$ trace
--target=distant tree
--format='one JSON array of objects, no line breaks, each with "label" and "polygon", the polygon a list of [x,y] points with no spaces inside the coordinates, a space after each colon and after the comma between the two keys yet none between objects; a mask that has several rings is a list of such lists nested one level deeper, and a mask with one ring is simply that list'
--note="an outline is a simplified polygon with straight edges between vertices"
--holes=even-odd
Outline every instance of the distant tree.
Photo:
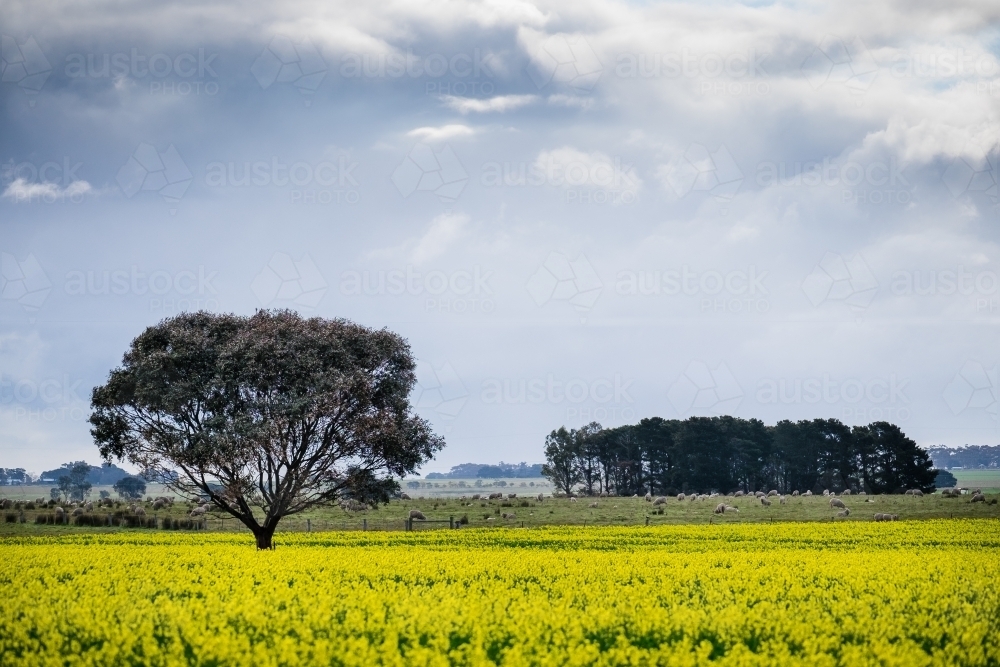
[{"label": "distant tree", "polygon": [[102,500],[103,499],[109,498],[111,494],[106,490],[102,490],[99,492],[99,496]]},{"label": "distant tree", "polygon": [[132,500],[141,498],[146,493],[146,482],[140,478],[131,476],[120,479],[114,484],[113,489],[118,493],[120,497]]},{"label": "distant tree", "polygon": [[57,481],[60,491],[67,500],[78,501],[82,501],[89,495],[92,485],[87,479],[91,466],[84,461],[75,462],[64,464],[63,469],[68,470],[68,474],[60,476]]},{"label": "distant tree", "polygon": [[407,488],[412,489],[419,489],[421,485],[420,481],[412,480],[406,483]]},{"label": "distant tree", "polygon": [[304,319],[292,311],[260,311],[249,317],[201,312],[180,315],[149,328],[133,341],[120,367],[112,372],[106,384],[92,391],[92,434],[105,460],[126,460],[185,497],[207,496],[216,507],[241,521],[254,534],[258,548],[271,549],[274,532],[281,518],[349,498],[366,503],[386,502],[400,490],[398,478],[414,472],[444,446],[444,440],[433,433],[428,423],[413,413],[408,398],[416,383],[415,362],[406,341],[390,331],[369,329],[345,320]]},{"label": "distant tree", "polygon": [[558,491],[565,493],[570,493],[575,485],[581,481],[581,477],[577,462],[577,442],[572,433],[564,427],[560,428],[551,432],[546,438],[544,454],[546,462],[543,466],[543,475],[551,481]]},{"label": "distant tree", "polygon": [[62,497],[62,491],[59,487],[54,487],[50,489],[50,499],[57,501]]},{"label": "distant tree", "polygon": [[938,469],[934,470],[935,474],[934,485],[936,489],[945,488],[954,488],[958,486],[958,480],[950,471]]}]

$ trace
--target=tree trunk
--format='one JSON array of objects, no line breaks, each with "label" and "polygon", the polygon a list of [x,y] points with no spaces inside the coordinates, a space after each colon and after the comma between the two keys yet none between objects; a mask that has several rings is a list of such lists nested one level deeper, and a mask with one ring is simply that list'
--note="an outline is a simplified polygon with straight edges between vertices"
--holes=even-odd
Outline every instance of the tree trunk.
[{"label": "tree trunk", "polygon": [[272,540],[275,529],[274,525],[265,524],[254,531],[257,547],[260,550],[273,550],[273,545]]}]

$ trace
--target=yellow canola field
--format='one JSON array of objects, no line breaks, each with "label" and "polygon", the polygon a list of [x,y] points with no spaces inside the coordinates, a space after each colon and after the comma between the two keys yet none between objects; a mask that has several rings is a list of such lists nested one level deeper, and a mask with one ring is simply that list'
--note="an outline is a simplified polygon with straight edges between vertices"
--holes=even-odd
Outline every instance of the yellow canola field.
[{"label": "yellow canola field", "polygon": [[146,532],[0,538],[0,665],[691,665],[711,663],[742,665],[998,665],[1000,655],[1000,522],[981,520],[952,521],[607,528],[510,529],[392,533],[279,534],[275,552],[256,552],[247,534],[170,534]]}]

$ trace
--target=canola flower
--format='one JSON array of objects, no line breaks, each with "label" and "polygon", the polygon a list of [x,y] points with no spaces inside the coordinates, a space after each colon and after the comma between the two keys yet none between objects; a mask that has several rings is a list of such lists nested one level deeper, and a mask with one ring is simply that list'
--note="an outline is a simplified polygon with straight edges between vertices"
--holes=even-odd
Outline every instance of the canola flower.
[{"label": "canola flower", "polygon": [[257,552],[245,535],[131,533],[1,538],[0,665],[714,665],[997,665],[1000,655],[1000,523],[988,519],[920,522],[516,529],[374,533],[279,534],[274,552]]}]

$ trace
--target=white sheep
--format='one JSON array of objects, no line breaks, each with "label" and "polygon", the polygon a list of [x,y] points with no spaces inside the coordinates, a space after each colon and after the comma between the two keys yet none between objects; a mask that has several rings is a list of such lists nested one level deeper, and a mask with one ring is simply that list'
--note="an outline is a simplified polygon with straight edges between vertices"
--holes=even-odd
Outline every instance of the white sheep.
[{"label": "white sheep", "polygon": [[655,506],[666,504],[667,500],[668,499],[664,496],[659,496],[651,503]]},{"label": "white sheep", "polygon": [[832,508],[837,508],[846,509],[846,506],[843,501],[835,497],[831,497],[829,503]]}]

